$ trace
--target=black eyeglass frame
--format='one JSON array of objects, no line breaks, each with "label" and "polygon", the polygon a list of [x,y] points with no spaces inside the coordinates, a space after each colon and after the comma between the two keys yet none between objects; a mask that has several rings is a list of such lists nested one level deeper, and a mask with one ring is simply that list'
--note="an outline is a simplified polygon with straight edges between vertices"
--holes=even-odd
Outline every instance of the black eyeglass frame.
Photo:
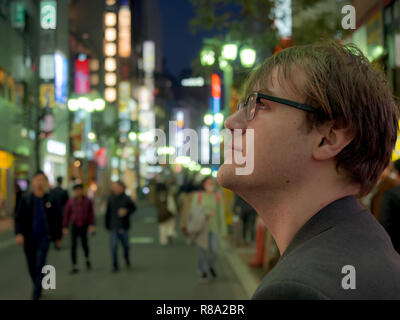
[{"label": "black eyeglass frame", "polygon": [[[246,113],[247,121],[251,121],[254,117],[256,113],[257,109],[257,103],[260,99],[264,99],[270,101],[276,102],[282,104],[309,112],[317,112],[318,109],[315,108],[308,105],[289,100],[277,97],[264,94],[260,92],[252,92],[246,99],[244,103],[243,101],[238,103],[238,110],[240,110],[245,107],[246,107]],[[247,112],[248,110],[247,105],[249,104],[251,96],[255,97],[256,104],[255,105],[255,109],[253,113],[249,112]]]}]

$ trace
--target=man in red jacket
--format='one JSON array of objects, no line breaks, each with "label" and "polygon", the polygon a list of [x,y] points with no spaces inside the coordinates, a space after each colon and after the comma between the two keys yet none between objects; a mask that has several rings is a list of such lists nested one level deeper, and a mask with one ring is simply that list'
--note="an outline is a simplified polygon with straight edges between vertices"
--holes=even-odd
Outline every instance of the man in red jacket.
[{"label": "man in red jacket", "polygon": [[77,258],[76,253],[78,236],[79,238],[80,236],[86,260],[86,266],[89,271],[91,268],[91,264],[89,258],[88,235],[95,232],[94,222],[95,222],[93,206],[92,201],[84,195],[83,186],[82,184],[78,184],[73,187],[75,197],[69,200],[68,201],[65,207],[63,219],[63,231],[64,235],[68,234],[68,227],[71,223],[71,232],[72,244],[71,253],[73,266],[71,274],[75,274],[79,271],[76,265],[77,263]]}]

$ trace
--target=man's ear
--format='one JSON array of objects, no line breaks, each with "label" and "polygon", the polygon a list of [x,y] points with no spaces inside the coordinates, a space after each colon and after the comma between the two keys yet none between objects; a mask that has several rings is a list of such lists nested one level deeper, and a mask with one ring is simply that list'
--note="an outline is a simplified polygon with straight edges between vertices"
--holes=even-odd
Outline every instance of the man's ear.
[{"label": "man's ear", "polygon": [[354,136],[355,135],[351,134],[348,128],[336,128],[330,123],[321,126],[318,130],[319,134],[318,136],[316,145],[313,151],[313,158],[319,161],[332,159],[338,154],[353,140]]}]

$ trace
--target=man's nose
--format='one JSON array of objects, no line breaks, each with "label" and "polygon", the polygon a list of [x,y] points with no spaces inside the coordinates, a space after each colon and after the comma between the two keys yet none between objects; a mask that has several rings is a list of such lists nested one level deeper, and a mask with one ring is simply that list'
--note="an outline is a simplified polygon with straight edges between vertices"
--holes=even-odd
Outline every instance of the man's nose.
[{"label": "man's nose", "polygon": [[245,113],[245,109],[241,109],[230,116],[226,119],[224,123],[225,127],[226,128],[230,130],[236,130],[234,129],[245,130],[247,127],[247,122]]}]

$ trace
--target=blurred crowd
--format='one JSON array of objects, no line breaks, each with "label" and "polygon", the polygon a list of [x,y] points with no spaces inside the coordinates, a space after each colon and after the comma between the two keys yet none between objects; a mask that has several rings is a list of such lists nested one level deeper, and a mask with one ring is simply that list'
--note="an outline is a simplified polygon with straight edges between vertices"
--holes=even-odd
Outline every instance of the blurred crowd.
[{"label": "blurred crowd", "polygon": [[[137,209],[137,201],[127,194],[125,182],[117,181],[112,183],[110,193],[103,210],[94,204],[96,197],[95,193],[90,193],[78,179],[73,179],[67,189],[63,189],[63,177],[57,177],[57,185],[53,188],[49,188],[47,176],[40,170],[33,177],[31,186],[24,192],[16,185],[15,227],[16,243],[23,246],[29,271],[34,287],[32,299],[39,299],[41,295],[42,268],[45,264],[48,251],[52,241],[56,249],[60,248],[63,236],[69,236],[71,243],[71,275],[79,272],[77,257],[78,243],[80,243],[84,253],[86,269],[90,270],[92,266],[90,258],[89,240],[96,232],[96,211],[104,211],[105,228],[109,231],[112,272],[119,272],[118,245],[123,246],[123,255],[126,267],[130,267],[129,239],[130,217]],[[156,207],[160,246],[171,246],[179,235],[183,236],[188,245],[196,245],[198,254],[198,268],[201,282],[206,282],[217,277],[216,265],[218,258],[218,250],[221,239],[225,239],[235,246],[256,247],[258,257],[252,262],[252,266],[260,266],[262,259],[259,246],[264,244],[266,230],[253,208],[245,201],[230,191],[219,186],[213,176],[204,176],[197,173],[186,172],[178,177],[169,170],[165,170],[147,183],[150,191],[146,200]],[[373,191],[359,201],[368,209],[387,231],[396,250],[400,253],[400,160],[396,160],[387,167]]]}]

